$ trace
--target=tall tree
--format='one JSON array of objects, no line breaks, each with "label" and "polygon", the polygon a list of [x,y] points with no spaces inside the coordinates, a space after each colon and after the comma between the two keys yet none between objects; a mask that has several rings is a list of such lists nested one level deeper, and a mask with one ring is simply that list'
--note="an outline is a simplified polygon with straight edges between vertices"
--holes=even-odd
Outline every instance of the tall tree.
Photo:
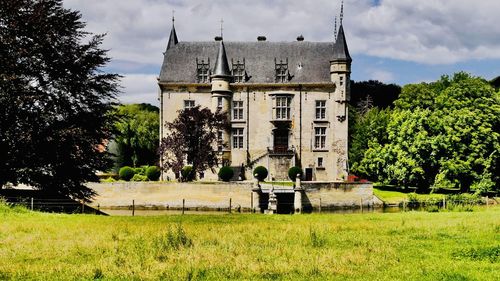
[{"label": "tall tree", "polygon": [[109,112],[117,92],[119,75],[105,73],[100,70],[109,60],[105,50],[99,49],[104,35],[92,35],[84,31],[85,23],[81,21],[81,13],[63,8],[61,0],[3,0],[0,9],[0,187],[9,182],[16,184],[23,183],[48,192],[54,192],[75,198],[88,200],[94,195],[93,191],[83,184],[88,181],[96,180],[95,171],[105,169],[110,164],[108,154],[101,149],[106,140],[110,138],[113,120]]},{"label": "tall tree", "polygon": [[186,163],[192,165],[191,175],[187,179],[194,179],[196,174],[215,167],[218,163],[217,150],[216,151],[217,132],[227,130],[229,125],[227,119],[227,114],[219,111],[213,113],[209,109],[196,106],[196,107],[180,110],[177,118],[172,122],[166,124],[169,134],[161,140],[160,151],[164,172],[171,169],[177,174],[183,167]]},{"label": "tall tree", "polygon": [[477,77],[473,77],[466,73],[460,72],[451,77],[444,76],[435,83],[404,86],[401,96],[396,102],[396,109],[392,112],[387,128],[387,144],[376,141],[371,142],[357,170],[374,180],[408,186],[415,186],[424,191],[431,186],[451,188],[459,188],[464,192],[471,190],[482,192],[489,190],[498,190],[500,181],[500,92],[495,91],[487,81]]},{"label": "tall tree", "polygon": [[158,130],[159,126],[159,108],[149,104],[129,104],[117,106],[116,113],[118,119],[115,124],[115,132],[114,139],[116,148],[115,150],[117,167],[128,166],[153,165],[157,164],[158,160],[158,154],[159,134]]}]

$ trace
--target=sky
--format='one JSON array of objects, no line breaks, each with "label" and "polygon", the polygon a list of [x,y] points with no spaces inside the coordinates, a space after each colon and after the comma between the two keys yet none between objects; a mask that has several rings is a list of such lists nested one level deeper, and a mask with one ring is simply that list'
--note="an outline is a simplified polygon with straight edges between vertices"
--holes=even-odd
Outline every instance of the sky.
[{"label": "sky", "polygon": [[[179,41],[213,41],[215,36],[220,34],[221,19],[223,19],[223,33],[225,41],[256,41],[257,36],[264,35],[268,41],[295,41],[297,36],[303,35],[306,41],[333,42],[336,18],[340,17],[340,0],[64,0],[64,7],[82,12],[82,18],[87,24],[85,30],[97,34],[107,33],[102,47],[109,50],[108,54],[113,60],[106,66],[105,71],[122,74],[122,92],[118,98],[121,103],[148,103],[158,105],[158,91],[157,80],[172,25],[172,13],[175,17],[175,26]],[[345,0],[343,24],[350,53],[353,59],[351,78],[356,81],[374,80],[401,85],[434,81],[442,76],[464,71],[490,80],[500,75],[500,26],[498,22],[499,0]]]}]

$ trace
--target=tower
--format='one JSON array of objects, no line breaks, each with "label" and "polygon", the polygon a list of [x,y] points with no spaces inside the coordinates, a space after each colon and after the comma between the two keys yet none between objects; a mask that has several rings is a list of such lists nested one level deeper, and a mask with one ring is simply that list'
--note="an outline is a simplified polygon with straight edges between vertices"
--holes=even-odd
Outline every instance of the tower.
[{"label": "tower", "polygon": [[330,69],[331,81],[336,85],[334,94],[335,104],[334,112],[336,116],[333,120],[334,124],[333,141],[333,150],[335,151],[334,162],[334,170],[335,180],[340,181],[347,180],[349,167],[348,166],[348,116],[347,103],[350,99],[350,78],[352,57],[350,57],[345,37],[343,26],[343,6],[342,4],[340,19],[340,26],[338,32],[335,37],[336,39],[333,46],[333,56],[330,62]]},{"label": "tower", "polygon": [[[226,112],[228,120],[230,117],[230,104],[233,94],[230,88],[230,84],[233,80],[233,77],[230,71],[222,36],[217,38],[219,45],[218,51],[214,68],[213,73],[211,77],[212,111],[217,111]],[[230,157],[230,149],[227,147],[230,143],[230,132],[219,132],[219,144],[217,149],[222,156],[222,162],[226,165],[230,163],[226,163]],[[222,147],[221,143],[225,143],[226,147]]]}]

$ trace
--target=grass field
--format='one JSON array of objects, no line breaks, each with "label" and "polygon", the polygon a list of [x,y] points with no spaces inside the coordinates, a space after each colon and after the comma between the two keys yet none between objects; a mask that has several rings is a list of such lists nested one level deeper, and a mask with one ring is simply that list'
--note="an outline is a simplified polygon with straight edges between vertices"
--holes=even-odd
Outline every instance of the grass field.
[{"label": "grass field", "polygon": [[225,280],[426,280],[500,280],[500,207],[492,207],[472,212],[448,212],[430,213],[422,212],[336,215],[326,214],[302,215],[200,215],[144,217],[110,217],[87,215],[67,215],[30,212],[20,208],[12,209],[0,203],[0,280],[88,280],[92,279],[111,280],[133,279],[138,280]]},{"label": "grass field", "polygon": [[[383,201],[388,204],[397,204],[404,201],[404,200],[408,201],[408,197],[410,193],[405,193],[397,191],[391,191],[379,189],[375,187],[374,186],[373,191],[376,196]],[[415,196],[422,201],[430,199],[441,199],[445,197],[445,195],[443,194],[419,194]]]}]

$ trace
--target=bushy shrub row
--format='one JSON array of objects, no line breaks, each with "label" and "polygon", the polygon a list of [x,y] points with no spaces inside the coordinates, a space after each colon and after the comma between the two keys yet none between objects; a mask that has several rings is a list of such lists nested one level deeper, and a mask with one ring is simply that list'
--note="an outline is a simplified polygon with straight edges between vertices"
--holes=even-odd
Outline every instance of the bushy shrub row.
[{"label": "bushy shrub row", "polygon": [[159,167],[155,166],[143,166],[134,168],[127,166],[125,166],[119,169],[119,179],[127,181],[156,181],[159,179],[161,172]]}]

